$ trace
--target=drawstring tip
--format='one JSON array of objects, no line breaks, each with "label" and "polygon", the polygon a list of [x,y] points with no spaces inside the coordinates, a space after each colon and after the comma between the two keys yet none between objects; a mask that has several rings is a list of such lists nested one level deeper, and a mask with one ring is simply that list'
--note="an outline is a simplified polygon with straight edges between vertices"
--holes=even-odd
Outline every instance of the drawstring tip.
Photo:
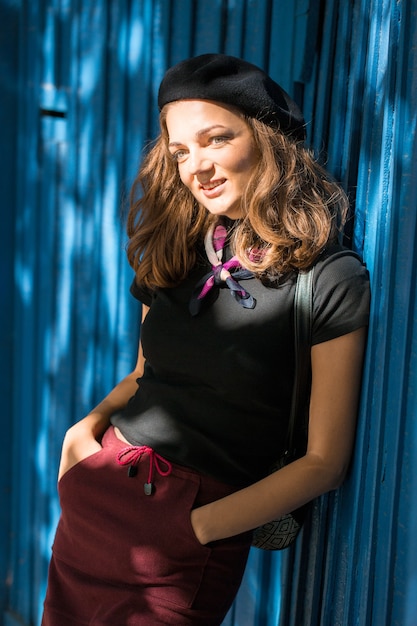
[{"label": "drawstring tip", "polygon": [[153,484],[149,482],[144,484],[144,491],[145,495],[149,496],[152,495],[153,491]]},{"label": "drawstring tip", "polygon": [[136,465],[130,465],[128,469],[128,477],[135,477],[137,474],[138,470]]}]

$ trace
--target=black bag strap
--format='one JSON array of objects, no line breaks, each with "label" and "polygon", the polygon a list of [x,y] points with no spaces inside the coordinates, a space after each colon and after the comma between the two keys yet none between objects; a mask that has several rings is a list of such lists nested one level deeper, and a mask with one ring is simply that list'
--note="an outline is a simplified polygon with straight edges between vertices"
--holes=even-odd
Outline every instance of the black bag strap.
[{"label": "black bag strap", "polygon": [[288,426],[287,443],[287,452],[293,456],[300,456],[304,453],[307,439],[308,419],[308,403],[310,395],[311,375],[311,351],[313,304],[313,283],[314,265],[309,271],[298,273],[295,290],[294,303],[295,362],[295,375],[292,396],[291,412]]}]

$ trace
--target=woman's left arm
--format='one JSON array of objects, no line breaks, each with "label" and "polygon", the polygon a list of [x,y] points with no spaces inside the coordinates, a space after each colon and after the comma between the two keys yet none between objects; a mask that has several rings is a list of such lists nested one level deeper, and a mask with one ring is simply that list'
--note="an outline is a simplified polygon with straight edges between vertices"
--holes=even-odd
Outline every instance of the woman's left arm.
[{"label": "woman's left arm", "polygon": [[362,365],[366,339],[366,327],[326,342],[314,345],[311,352],[312,368],[312,383],[310,407],[308,447],[306,455],[252,485],[226,497],[192,511],[191,519],[195,534],[202,544],[228,537],[247,531],[296,509],[303,504],[326,492],[339,487],[343,481],[350,461],[354,440],[361,381]]}]

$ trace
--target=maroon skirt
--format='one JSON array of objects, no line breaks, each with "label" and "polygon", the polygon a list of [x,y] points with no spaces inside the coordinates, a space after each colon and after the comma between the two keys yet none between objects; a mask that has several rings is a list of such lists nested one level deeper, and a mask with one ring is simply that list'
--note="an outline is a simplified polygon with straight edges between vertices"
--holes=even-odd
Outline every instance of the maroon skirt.
[{"label": "maroon skirt", "polygon": [[203,546],[198,541],[191,526],[190,513],[192,509],[228,495],[236,489],[183,467],[173,464],[171,473],[166,476],[154,471],[152,495],[147,495],[151,457],[143,454],[134,471],[118,464],[117,455],[127,445],[115,436],[114,430],[111,426],[104,435],[102,449],[71,468],[58,483],[62,511],[53,547],[42,626],[147,626],[190,625],[213,626],[221,624],[238,590],[245,567],[251,540],[251,532]]}]

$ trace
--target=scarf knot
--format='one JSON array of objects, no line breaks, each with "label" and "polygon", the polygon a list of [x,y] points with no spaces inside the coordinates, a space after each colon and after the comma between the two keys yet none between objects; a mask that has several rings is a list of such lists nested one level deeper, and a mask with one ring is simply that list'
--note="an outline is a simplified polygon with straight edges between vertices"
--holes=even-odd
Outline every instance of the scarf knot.
[{"label": "scarf knot", "polygon": [[223,264],[222,261],[223,253],[227,237],[227,230],[223,224],[219,223],[211,226],[206,235],[204,243],[207,257],[212,267],[211,271],[209,272],[198,281],[192,295],[190,303],[190,312],[194,316],[200,312],[203,300],[213,287],[219,288],[223,285],[229,288],[231,294],[238,303],[245,308],[251,309],[255,307],[257,301],[240,284],[237,279],[241,280],[253,278],[254,274],[242,267],[239,260],[234,256]]},{"label": "scarf knot", "polygon": [[219,286],[223,281],[221,276],[223,268],[225,267],[221,264],[218,265],[213,268],[214,285]]}]

